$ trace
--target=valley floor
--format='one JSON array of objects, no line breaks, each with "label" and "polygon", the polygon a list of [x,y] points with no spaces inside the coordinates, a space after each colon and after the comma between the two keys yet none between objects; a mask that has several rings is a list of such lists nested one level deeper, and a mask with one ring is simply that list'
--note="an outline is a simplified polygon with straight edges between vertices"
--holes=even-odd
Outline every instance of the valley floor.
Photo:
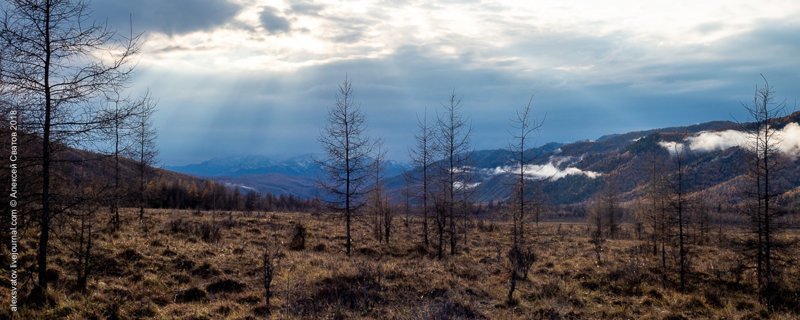
[{"label": "valley floor", "polygon": [[[271,317],[277,319],[350,319],[367,318],[396,319],[749,319],[753,318],[796,319],[800,316],[800,270],[796,262],[800,252],[795,246],[783,271],[785,300],[779,309],[768,315],[755,297],[752,278],[728,243],[735,232],[712,233],[706,245],[692,245],[691,276],[686,294],[676,291],[677,272],[671,270],[663,283],[659,257],[653,256],[651,245],[636,238],[628,225],[619,239],[607,240],[598,266],[593,245],[589,241],[585,223],[543,223],[538,227],[528,224],[528,236],[533,238],[537,258],[526,280],[519,282],[514,305],[506,302],[509,279],[509,226],[503,222],[476,221],[468,230],[466,248],[461,238],[459,246],[468,250],[437,260],[432,247],[421,246],[421,220],[396,218],[390,244],[380,244],[373,238],[365,216],[354,223],[354,253],[349,257],[344,254],[344,222],[338,216],[297,213],[219,213],[172,210],[148,210],[148,233],[138,224],[134,210],[124,211],[124,228],[116,234],[97,232],[92,261],[94,265],[87,294],[75,292],[75,257],[58,241],[53,247],[51,306],[40,310],[24,305],[17,316],[21,319],[101,319],[105,318],[206,319],[252,319],[266,316],[262,274],[264,248],[278,243],[282,251],[273,285]],[[288,249],[294,224],[302,224],[308,232],[304,250]],[[4,300],[0,318],[8,318],[8,272],[3,272],[0,299]],[[28,240],[22,263],[33,263],[33,248]],[[669,255],[668,264],[675,267],[674,255]],[[796,232],[786,235],[797,239],[800,235]],[[33,279],[21,280],[30,287]],[[34,239],[33,232],[23,236]]]}]

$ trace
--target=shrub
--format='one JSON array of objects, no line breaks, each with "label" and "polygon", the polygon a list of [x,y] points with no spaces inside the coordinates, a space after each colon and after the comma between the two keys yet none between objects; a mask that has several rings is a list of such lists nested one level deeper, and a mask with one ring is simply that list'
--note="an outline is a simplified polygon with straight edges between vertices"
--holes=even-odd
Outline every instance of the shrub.
[{"label": "shrub", "polygon": [[201,289],[195,288],[194,287],[186,290],[181,291],[176,294],[174,300],[177,303],[197,302],[202,301],[206,301],[207,297],[206,292]]},{"label": "shrub", "polygon": [[233,280],[229,279],[221,280],[210,284],[206,287],[206,291],[216,294],[217,293],[230,293],[241,292],[246,289],[246,284]]},{"label": "shrub", "polygon": [[169,226],[169,230],[173,233],[189,233],[191,229],[191,224],[181,218],[176,218],[178,219],[171,219],[168,224]]},{"label": "shrub", "polygon": [[477,227],[479,231],[484,232],[490,232],[494,231],[495,227],[494,223],[492,222],[487,223],[482,219],[478,219],[477,223]]},{"label": "shrub", "polygon": [[270,314],[270,299],[273,294],[272,289],[272,285],[277,269],[278,262],[282,255],[280,248],[277,244],[277,239],[273,238],[270,244],[264,249],[262,270],[263,276],[263,284],[265,300],[266,303],[262,312],[257,312],[260,314]]},{"label": "shrub", "polygon": [[634,255],[626,259],[625,259],[621,265],[607,274],[608,280],[615,281],[622,294],[638,296],[643,294],[642,285],[645,283],[656,283],[658,280],[650,274],[646,272],[645,261],[638,256]]},{"label": "shrub", "polygon": [[237,225],[236,220],[233,219],[233,217],[232,212],[228,212],[227,215],[227,216],[221,223],[224,228],[228,228],[229,229],[234,227]]},{"label": "shrub", "polygon": [[196,234],[204,241],[210,243],[217,242],[220,238],[220,226],[216,224],[207,222],[202,222],[197,226],[196,230]]},{"label": "shrub", "polygon": [[121,259],[128,261],[138,261],[144,258],[142,255],[135,250],[130,248],[128,248],[120,253],[118,256]]},{"label": "shrub", "polygon": [[292,250],[305,250],[306,235],[306,231],[305,227],[301,224],[297,223],[292,227],[292,233],[290,238],[289,249]]},{"label": "shrub", "polygon": [[562,284],[556,280],[552,280],[546,282],[541,285],[540,292],[540,297],[545,298],[556,298],[562,296]]},{"label": "shrub", "polygon": [[205,262],[201,264],[191,272],[193,276],[198,276],[205,279],[210,277],[219,275],[220,271],[207,262]]},{"label": "shrub", "polygon": [[486,319],[486,317],[472,309],[467,305],[454,301],[446,300],[441,302],[437,302],[428,306],[427,315],[432,319]]},{"label": "shrub", "polygon": [[523,249],[517,247],[513,247],[509,252],[508,256],[513,268],[523,279],[527,279],[529,271],[536,259],[536,256],[531,247],[527,247]]}]

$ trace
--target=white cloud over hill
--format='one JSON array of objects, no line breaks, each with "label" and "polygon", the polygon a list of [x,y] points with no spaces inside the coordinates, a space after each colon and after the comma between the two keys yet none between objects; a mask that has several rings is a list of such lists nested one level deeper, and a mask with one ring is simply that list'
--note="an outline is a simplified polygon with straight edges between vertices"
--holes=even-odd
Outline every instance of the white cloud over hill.
[{"label": "white cloud over hill", "polygon": [[[590,171],[585,171],[575,167],[568,167],[561,169],[551,161],[545,164],[538,165],[532,164],[523,166],[523,172],[527,179],[536,180],[545,180],[556,181],[570,175],[583,175],[593,179],[601,175],[601,173]],[[515,174],[519,173],[519,166],[503,166],[501,167],[497,167],[492,170],[492,174]]]},{"label": "white cloud over hill", "polygon": [[[752,142],[753,138],[751,134],[746,132],[734,130],[724,130],[726,131],[706,132],[701,132],[693,136],[687,137],[684,142],[662,141],[658,144],[673,154],[683,151],[688,146],[689,151],[699,152],[722,151],[730,148],[737,147],[747,150],[752,149]],[[789,123],[784,128],[776,130],[773,138],[777,145],[777,149],[782,153],[788,156],[795,157],[800,156],[800,124],[796,123]]]}]

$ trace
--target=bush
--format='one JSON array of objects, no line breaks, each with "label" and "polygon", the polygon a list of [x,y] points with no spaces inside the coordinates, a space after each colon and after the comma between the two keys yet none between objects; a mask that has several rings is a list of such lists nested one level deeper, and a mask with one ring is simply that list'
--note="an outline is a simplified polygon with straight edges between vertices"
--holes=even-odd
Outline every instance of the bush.
[{"label": "bush", "polygon": [[136,251],[136,250],[129,248],[117,255],[121,259],[128,261],[135,262],[133,261],[138,261],[144,258],[145,257]]},{"label": "bush", "polygon": [[536,259],[536,256],[532,248],[528,247],[524,249],[514,247],[508,252],[508,257],[514,269],[523,279],[527,279],[529,271]]},{"label": "bush", "polygon": [[467,305],[454,301],[446,300],[441,302],[437,302],[429,306],[427,312],[426,312],[431,319],[486,319],[486,317],[472,309]]},{"label": "bush", "polygon": [[206,287],[206,291],[214,294],[219,293],[232,293],[241,292],[245,290],[247,286],[243,283],[234,280],[228,279],[224,279],[226,280],[221,280],[210,284]]},{"label": "bush", "polygon": [[201,289],[195,288],[194,287],[186,290],[181,291],[176,294],[174,300],[177,303],[197,302],[202,301],[207,301],[207,296],[206,292]]},{"label": "bush", "polygon": [[173,233],[189,233],[191,229],[191,225],[186,221],[181,218],[176,218],[178,219],[171,219],[168,224],[169,226],[169,230]]},{"label": "bush", "polygon": [[551,280],[546,282],[541,285],[540,292],[540,298],[556,298],[562,296],[562,285],[559,281],[555,280]]},{"label": "bush", "polygon": [[298,223],[293,226],[292,230],[291,239],[289,245],[289,250],[305,250],[306,235],[306,231],[305,227],[301,224]]},{"label": "bush", "polygon": [[205,279],[205,278],[209,278],[213,276],[216,276],[220,274],[220,271],[215,268],[208,263],[209,262],[205,262],[201,264],[191,272],[193,276],[198,276]]},{"label": "bush", "polygon": [[646,261],[638,256],[633,254],[632,256],[624,260],[619,267],[612,270],[606,275],[608,280],[615,282],[618,293],[633,296],[639,296],[643,294],[643,284],[648,283],[657,283],[659,280],[650,273],[646,272]]},{"label": "bush", "polygon": [[203,241],[210,243],[217,242],[220,238],[220,226],[216,224],[207,222],[203,222],[197,226],[196,233]]},{"label": "bush", "polygon": [[487,223],[482,219],[478,219],[477,223],[477,227],[479,231],[484,232],[490,232],[494,231],[495,227],[494,223],[492,222]]},{"label": "bush", "polygon": [[228,228],[229,229],[234,227],[237,225],[236,220],[233,219],[233,215],[232,212],[228,212],[227,215],[227,217],[223,220],[222,220],[221,224],[224,228]]}]

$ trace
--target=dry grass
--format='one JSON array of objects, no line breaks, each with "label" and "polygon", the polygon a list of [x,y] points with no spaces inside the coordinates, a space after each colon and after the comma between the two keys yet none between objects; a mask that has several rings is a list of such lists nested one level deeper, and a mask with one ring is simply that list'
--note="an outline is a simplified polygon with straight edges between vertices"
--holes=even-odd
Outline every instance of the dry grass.
[{"label": "dry grass", "polygon": [[[527,279],[518,284],[515,305],[505,302],[509,277],[507,224],[483,222],[469,231],[469,251],[441,260],[434,259],[432,248],[418,246],[421,229],[414,220],[408,228],[398,221],[391,245],[379,245],[371,236],[367,225],[356,223],[354,231],[354,255],[348,258],[344,253],[343,223],[335,216],[281,213],[217,215],[213,221],[209,213],[150,210],[148,234],[135,221],[135,212],[125,212],[125,228],[114,236],[102,232],[97,237],[94,255],[95,270],[86,295],[74,292],[73,259],[57,244],[54,249],[53,273],[59,275],[50,292],[55,305],[39,310],[24,305],[18,315],[23,319],[100,319],[104,318],[209,319],[252,319],[266,316],[261,267],[264,248],[276,236],[283,249],[273,284],[272,319],[347,319],[370,318],[395,319],[683,319],[706,318],[746,319],[756,318],[795,319],[800,316],[796,305],[768,314],[758,305],[748,274],[737,275],[734,271],[740,258],[731,251],[713,246],[696,246],[689,292],[677,293],[674,272],[663,286],[657,260],[639,240],[607,240],[602,265],[598,266],[583,224],[542,223],[534,248],[538,257]],[[800,271],[793,260],[783,274],[789,303],[800,302]],[[288,250],[294,226],[299,223],[306,228],[307,236],[304,250]],[[0,318],[9,317],[8,308],[2,308]],[[8,290],[2,290],[2,301],[8,301]]]}]

